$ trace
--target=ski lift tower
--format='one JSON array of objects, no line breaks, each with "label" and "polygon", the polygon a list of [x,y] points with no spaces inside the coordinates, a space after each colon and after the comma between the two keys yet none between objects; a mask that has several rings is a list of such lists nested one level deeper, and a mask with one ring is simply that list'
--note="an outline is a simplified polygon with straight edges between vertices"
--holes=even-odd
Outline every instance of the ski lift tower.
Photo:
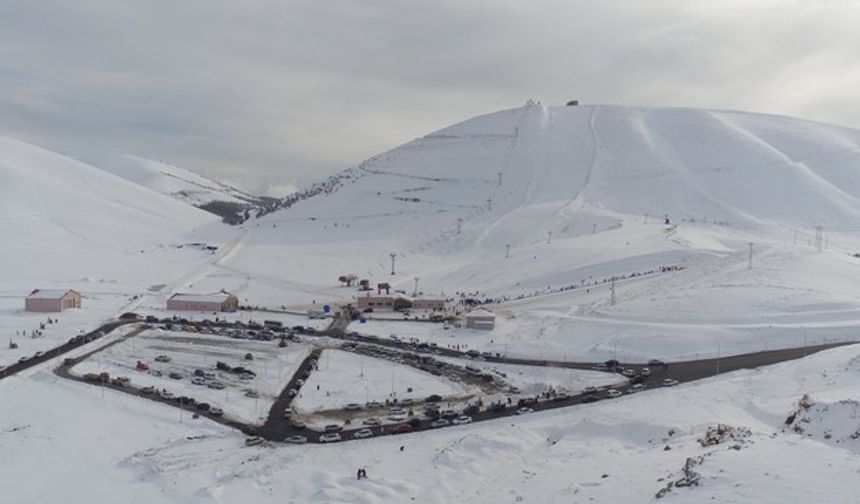
[{"label": "ski lift tower", "polygon": [[396,253],[390,253],[391,263],[391,275],[395,275],[395,263]]}]

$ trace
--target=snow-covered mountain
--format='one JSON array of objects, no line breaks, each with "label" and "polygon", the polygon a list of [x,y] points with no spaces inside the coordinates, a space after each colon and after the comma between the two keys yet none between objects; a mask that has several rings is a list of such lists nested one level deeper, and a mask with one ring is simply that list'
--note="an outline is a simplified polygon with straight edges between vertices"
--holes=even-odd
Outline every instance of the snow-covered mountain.
[{"label": "snow-covered mountain", "polygon": [[[26,143],[6,138],[0,138],[0,234],[3,238],[3,245],[0,249],[4,285],[17,284],[35,287],[65,279],[86,277],[106,278],[146,267],[145,251],[171,243],[180,243],[196,228],[218,222],[215,216],[83,163]],[[147,267],[157,268],[154,263]]]},{"label": "snow-covered mountain", "polygon": [[130,155],[111,155],[103,154],[89,156],[84,159],[87,163],[110,173],[191,205],[221,216],[229,223],[238,223],[256,214],[262,209],[272,207],[277,201],[273,198],[263,197],[254,195],[230,185],[208,178],[184,168],[161,162]]},{"label": "snow-covered mountain", "polygon": [[860,222],[860,131],[792,118],[728,111],[610,106],[550,107],[534,104],[485,115],[440,130],[373,158],[357,168],[361,178],[340,190],[336,197],[311,199],[296,208],[318,218],[364,218],[370,225],[401,234],[403,220],[435,228],[455,228],[457,217],[495,222],[484,239],[497,235],[523,234],[516,223],[527,221],[529,230],[536,235],[551,230],[562,233],[592,231],[590,215],[585,224],[581,214],[595,209],[622,214],[663,218],[667,213],[674,222],[684,219],[748,226],[777,222],[805,226],[846,226]]}]

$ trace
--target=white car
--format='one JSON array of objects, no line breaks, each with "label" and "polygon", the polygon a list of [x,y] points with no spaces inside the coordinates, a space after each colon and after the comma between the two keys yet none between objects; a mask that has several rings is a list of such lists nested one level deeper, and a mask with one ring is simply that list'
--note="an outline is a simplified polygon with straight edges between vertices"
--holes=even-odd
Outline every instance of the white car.
[{"label": "white car", "polygon": [[342,440],[340,433],[335,432],[331,433],[322,434],[319,438],[319,442],[324,443],[328,443],[337,442]]},{"label": "white car", "polygon": [[307,443],[307,439],[305,436],[295,435],[289,437],[285,439],[285,442],[291,444],[305,444]]},{"label": "white car", "polygon": [[652,373],[649,367],[643,367],[640,372],[640,373],[643,377],[647,377],[651,375]]},{"label": "white car", "polygon": [[191,383],[195,385],[206,385],[208,381],[201,377],[195,377],[195,378],[191,380]]},{"label": "white car", "polygon": [[357,411],[362,409],[361,405],[356,403],[351,403],[346,405],[344,409],[347,411]]},{"label": "white car", "polygon": [[669,378],[667,378],[662,381],[663,386],[667,386],[667,387],[671,386],[675,386],[679,384],[678,380]]},{"label": "white car", "polygon": [[607,391],[607,396],[611,398],[616,398],[621,396],[622,394],[621,392],[615,389],[610,389],[608,390]]},{"label": "white car", "polygon": [[455,425],[460,425],[467,424],[472,422],[472,418],[464,415],[457,418],[451,422]]},{"label": "white car", "polygon": [[209,409],[209,413],[213,416],[221,416],[223,415],[223,411],[221,408],[217,407],[212,407]]},{"label": "white car", "polygon": [[593,386],[588,386],[583,389],[583,393],[586,394],[594,394],[598,392],[597,388]]},{"label": "white car", "polygon": [[247,438],[246,438],[245,442],[246,446],[253,446],[261,444],[265,441],[264,438],[257,436],[252,436]]},{"label": "white car", "polygon": [[535,411],[531,408],[525,407],[521,407],[523,408],[519,408],[516,412],[517,415],[521,415],[534,412]]},{"label": "white car", "polygon": [[163,390],[159,392],[160,397],[161,397],[165,399],[171,399],[175,397],[173,393],[167,390]]},{"label": "white car", "polygon": [[365,425],[372,426],[377,426],[381,425],[381,424],[380,420],[374,417],[373,417],[365,419],[362,423]]},{"label": "white car", "polygon": [[351,436],[355,439],[363,439],[371,437],[375,436],[374,435],[374,433],[369,429],[365,428],[357,431]]},{"label": "white car", "polygon": [[407,416],[406,414],[401,412],[402,413],[392,414],[387,417],[390,421],[400,422],[405,420]]}]

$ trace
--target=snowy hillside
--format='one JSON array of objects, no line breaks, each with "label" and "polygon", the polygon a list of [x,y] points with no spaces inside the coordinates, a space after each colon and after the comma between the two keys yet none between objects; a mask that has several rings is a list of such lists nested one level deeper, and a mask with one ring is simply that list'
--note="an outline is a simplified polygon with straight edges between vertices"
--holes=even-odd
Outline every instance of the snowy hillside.
[{"label": "snowy hillside", "polygon": [[237,188],[202,176],[187,169],[156,161],[129,155],[99,155],[86,158],[86,162],[115,175],[181,201],[225,217],[229,223],[235,223],[234,215],[255,214],[262,208],[274,205],[276,200],[253,195]]}]

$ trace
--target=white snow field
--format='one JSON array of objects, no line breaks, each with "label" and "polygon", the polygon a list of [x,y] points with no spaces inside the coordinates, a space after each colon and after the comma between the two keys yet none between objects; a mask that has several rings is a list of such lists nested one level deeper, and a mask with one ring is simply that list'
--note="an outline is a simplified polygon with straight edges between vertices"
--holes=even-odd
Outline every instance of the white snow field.
[{"label": "white snow field", "polygon": [[[11,140],[0,140],[0,262],[3,266],[0,330],[28,329],[39,320],[19,311],[31,288],[76,288],[87,296],[105,296],[88,312],[59,314],[60,325],[44,338],[63,339],[113,313],[132,308],[160,315],[171,292],[231,290],[247,305],[303,312],[311,303],[348,304],[359,292],[338,284],[339,275],[352,274],[411,293],[418,278],[418,291],[458,301],[463,298],[487,299],[498,320],[493,332],[404,321],[353,323],[348,329],[388,338],[389,334],[515,356],[584,361],[703,358],[837,340],[860,340],[860,225],[860,131],[784,117],[728,111],[608,106],[548,107],[534,103],[455,124],[377,156],[320,184],[316,195],[236,228],[164,195],[46,151]],[[238,433],[204,420],[180,421],[176,409],[90,386],[59,380],[46,365],[0,382],[0,487],[9,501],[120,502],[535,502],[657,502],[656,493],[681,479],[685,464],[700,486],[672,488],[659,502],[860,502],[855,408],[860,388],[860,348],[852,345],[774,366],[592,404],[406,435],[324,446],[243,445]],[[367,394],[356,377],[337,377],[338,402],[363,402]],[[739,428],[726,443],[704,447],[695,440],[717,423]],[[383,375],[374,388],[390,393],[390,362],[364,370]],[[518,378],[535,386],[567,378],[536,373]],[[355,471],[366,466],[369,479],[356,481]],[[435,378],[421,375],[420,386],[432,388]],[[273,319],[265,311],[235,316]],[[214,253],[190,242],[218,245]],[[354,362],[341,370],[355,376]],[[297,314],[283,321],[303,323]]]},{"label": "white snow field", "polygon": [[344,351],[327,349],[322,351],[318,364],[318,370],[312,373],[293,402],[295,409],[301,413],[310,413],[318,411],[341,408],[351,403],[364,404],[370,401],[377,401],[382,403],[387,399],[407,399],[420,400],[432,394],[438,394],[444,396],[460,396],[468,391],[463,385],[419,370],[408,366]]}]

